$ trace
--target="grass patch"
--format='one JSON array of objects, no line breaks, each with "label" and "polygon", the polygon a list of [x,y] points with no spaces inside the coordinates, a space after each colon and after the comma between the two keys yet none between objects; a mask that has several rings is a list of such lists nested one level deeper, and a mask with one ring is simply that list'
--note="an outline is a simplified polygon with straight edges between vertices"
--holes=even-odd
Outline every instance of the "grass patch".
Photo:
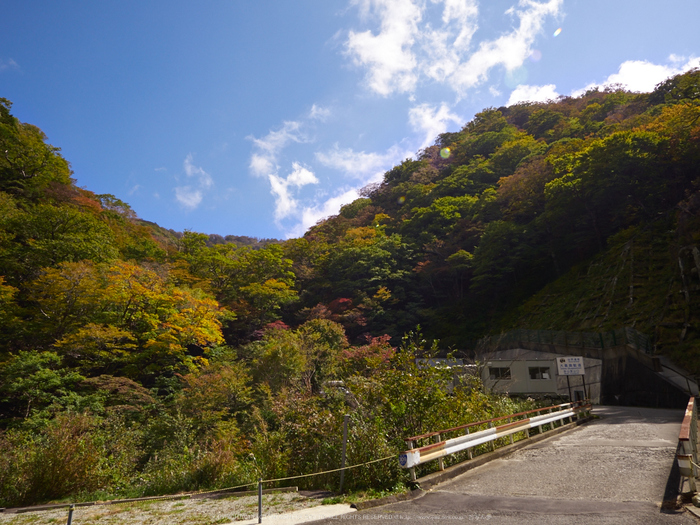
[{"label": "grass patch", "polygon": [[402,494],[407,492],[408,488],[402,483],[399,483],[391,488],[382,490],[370,489],[358,491],[353,491],[346,494],[339,495],[322,499],[322,505],[343,504],[348,504],[377,499],[389,496]]}]

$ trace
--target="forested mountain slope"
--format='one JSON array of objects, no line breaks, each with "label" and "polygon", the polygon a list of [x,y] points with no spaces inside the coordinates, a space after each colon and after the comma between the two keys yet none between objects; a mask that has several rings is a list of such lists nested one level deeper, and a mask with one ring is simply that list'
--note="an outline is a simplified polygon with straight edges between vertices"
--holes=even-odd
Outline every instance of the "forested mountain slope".
[{"label": "forested mountain slope", "polygon": [[[368,303],[367,326],[400,332],[419,322],[431,335],[460,349],[487,332],[530,323],[557,329],[593,329],[621,323],[635,324],[652,335],[665,330],[675,299],[667,298],[670,275],[678,275],[678,254],[683,252],[686,279],[697,275],[691,254],[697,235],[697,184],[700,173],[700,73],[696,70],[663,82],[653,93],[639,94],[611,88],[549,103],[525,104],[483,111],[459,132],[441,135],[434,145],[386,173],[383,183],[366,189],[364,197],[344,207],[339,215],[316,226],[304,238],[311,254],[333,244],[335,253],[320,256],[310,279],[301,278],[302,298],[309,306],[346,296],[357,309]],[[628,257],[639,251],[631,280],[638,283],[630,304],[645,311],[633,315],[627,303],[605,304],[605,280],[615,277],[615,271],[594,286],[600,287],[581,305],[581,291],[568,282],[596,269],[588,264],[569,275],[569,269],[609,250],[607,266],[623,264],[617,256],[629,240]],[[537,299],[540,310],[550,303],[557,316],[537,315],[526,310],[517,322],[512,311],[547,284],[561,276],[560,287],[572,290],[556,303]],[[587,316],[589,310],[611,310],[605,318]],[[658,303],[669,304],[664,315],[650,313]],[[618,282],[615,294],[631,284]]]},{"label": "forested mountain slope", "polygon": [[[343,413],[352,413],[348,462],[359,463],[398,453],[405,437],[521,410],[514,401],[482,392],[476,382],[447,395],[448,372],[416,366],[414,358],[452,349],[467,351],[480,336],[516,327],[596,331],[628,325],[651,335],[658,350],[684,360],[697,357],[700,281],[700,70],[670,78],[649,94],[631,93],[615,88],[552,101],[484,110],[458,132],[439,135],[435,144],[388,171],[381,183],[364,189],[362,197],[312,228],[304,237],[286,241],[174,231],[143,221],[121,200],[77,187],[68,162],[38,128],[12,117],[10,102],[0,98],[0,507],[70,497],[155,494],[224,486],[336,468]],[[353,476],[353,488],[390,488],[407,478],[395,463],[373,464]],[[299,483],[334,483],[332,476]],[[343,381],[343,390],[328,386],[328,380]]]}]

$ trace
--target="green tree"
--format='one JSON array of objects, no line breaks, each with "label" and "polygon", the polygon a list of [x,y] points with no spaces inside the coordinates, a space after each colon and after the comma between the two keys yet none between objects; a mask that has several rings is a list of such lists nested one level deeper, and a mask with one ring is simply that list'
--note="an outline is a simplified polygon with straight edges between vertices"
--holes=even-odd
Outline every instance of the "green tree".
[{"label": "green tree", "polygon": [[0,190],[27,198],[34,199],[39,196],[39,191],[45,188],[52,182],[63,184],[71,184],[71,173],[69,165],[59,154],[60,149],[45,143],[47,138],[40,129],[30,124],[23,124],[10,114],[11,103],[6,99],[0,97]]},{"label": "green tree", "polygon": [[56,206],[45,204],[40,204],[9,221],[9,226],[15,234],[14,242],[0,258],[0,263],[9,270],[6,276],[12,276],[14,284],[35,278],[40,268],[53,267],[62,262],[76,262],[84,260],[99,262],[116,259],[119,255],[113,231],[103,222],[93,215],[79,210],[71,206]]},{"label": "green tree", "polygon": [[49,419],[51,407],[60,410],[74,405],[80,401],[80,396],[76,393],[77,387],[85,378],[77,372],[63,367],[62,359],[56,352],[21,351],[0,365],[0,408],[4,419],[32,419],[34,425],[45,423]]}]

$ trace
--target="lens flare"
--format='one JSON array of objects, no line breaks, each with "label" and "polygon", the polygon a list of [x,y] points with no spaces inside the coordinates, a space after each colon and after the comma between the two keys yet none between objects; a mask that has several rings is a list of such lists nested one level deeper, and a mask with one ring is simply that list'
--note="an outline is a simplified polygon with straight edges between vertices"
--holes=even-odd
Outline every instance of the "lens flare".
[{"label": "lens flare", "polygon": [[554,33],[553,36],[556,37],[562,32],[562,28],[558,28]]},{"label": "lens flare", "polygon": [[406,200],[405,196],[402,196],[397,199],[398,204],[404,204],[405,200]]},{"label": "lens flare", "polygon": [[542,59],[542,55],[541,51],[537,50],[533,50],[529,58],[532,62],[538,62]]},{"label": "lens flare", "polygon": [[451,151],[449,147],[447,147],[440,150],[440,156],[444,159],[446,159],[450,157],[451,153]]}]

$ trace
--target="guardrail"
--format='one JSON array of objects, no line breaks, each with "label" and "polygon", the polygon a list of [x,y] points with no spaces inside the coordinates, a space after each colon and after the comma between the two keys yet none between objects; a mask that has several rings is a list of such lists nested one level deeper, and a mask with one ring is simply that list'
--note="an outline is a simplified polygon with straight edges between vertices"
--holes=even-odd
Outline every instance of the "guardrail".
[{"label": "guardrail", "polygon": [[[399,455],[399,462],[401,467],[410,469],[412,482],[416,480],[415,467],[433,460],[439,460],[440,470],[444,470],[443,457],[462,451],[467,451],[469,459],[472,459],[472,448],[490,442],[491,450],[495,450],[495,440],[509,436],[511,445],[513,441],[513,434],[520,432],[526,432],[528,438],[530,429],[538,428],[539,433],[543,433],[543,425],[549,425],[553,429],[555,423],[568,418],[572,423],[575,416],[577,420],[581,413],[588,413],[592,406],[586,401],[577,401],[494,418],[408,438],[406,440],[409,449]],[[414,442],[433,437],[437,442],[414,449]],[[465,430],[467,433],[453,438],[441,441],[441,435]],[[488,428],[470,433],[470,429],[488,424]],[[504,420],[508,422],[498,425],[494,423]]]},{"label": "guardrail", "polygon": [[679,445],[676,457],[681,475],[687,477],[690,490],[696,493],[696,484],[695,480],[698,472],[698,464],[697,441],[698,426],[696,402],[695,398],[691,397],[688,404],[679,435]]}]

